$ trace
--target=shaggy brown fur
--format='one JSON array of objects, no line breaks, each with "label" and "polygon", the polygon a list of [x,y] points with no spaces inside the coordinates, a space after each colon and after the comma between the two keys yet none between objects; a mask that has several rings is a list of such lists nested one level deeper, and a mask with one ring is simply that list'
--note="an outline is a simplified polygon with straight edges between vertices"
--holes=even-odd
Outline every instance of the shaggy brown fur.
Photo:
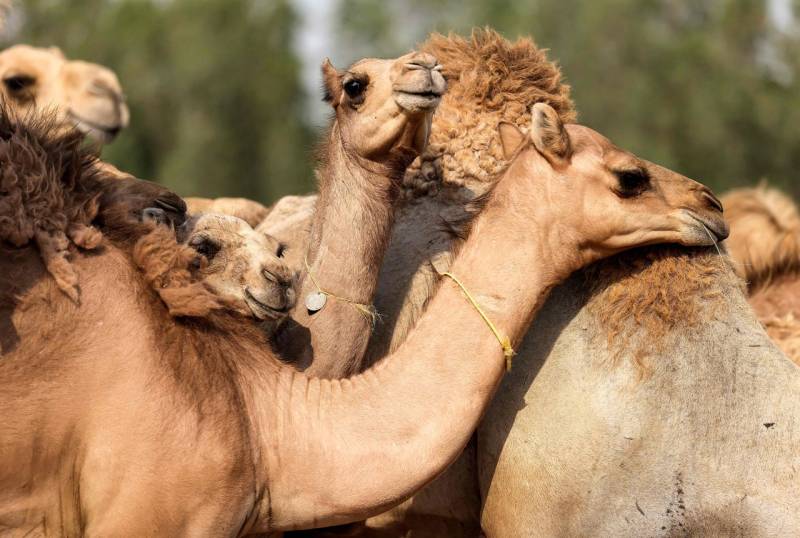
[{"label": "shaggy brown fur", "polygon": [[97,191],[85,187],[97,180],[93,166],[97,157],[82,145],[83,137],[77,130],[57,135],[55,117],[27,118],[20,123],[9,110],[4,108],[0,112],[0,240],[19,247],[34,240],[48,270],[63,291],[74,301],[78,302],[79,292],[77,278],[67,259],[70,239],[81,248],[94,249],[100,244],[100,234],[89,225],[98,212]]},{"label": "shaggy brown fur", "polygon": [[470,38],[453,35],[433,34],[418,50],[435,55],[443,67],[448,89],[439,106],[427,148],[423,154],[407,171],[404,180],[404,196],[408,197],[435,192],[441,183],[457,187],[466,185],[480,189],[481,185],[493,181],[507,164],[503,154],[497,127],[502,120],[526,129],[530,121],[530,107],[537,102],[547,103],[555,109],[564,122],[573,122],[576,118],[574,106],[569,96],[569,86],[563,83],[560,70],[530,38],[522,38],[512,43],[491,28],[474,30]]},{"label": "shaggy brown fur", "polygon": [[150,232],[137,241],[133,249],[132,257],[135,264],[142,270],[145,280],[158,294],[167,307],[171,316],[207,317],[214,310],[222,309],[226,306],[220,298],[193,277],[190,267],[198,258],[196,251],[185,245],[178,244],[173,231],[165,227],[155,226]]},{"label": "shaggy brown fur", "polygon": [[713,249],[691,249],[671,247],[649,247],[630,251],[596,264],[584,272],[591,295],[587,306],[601,328],[597,334],[606,334],[608,350],[615,361],[627,356],[631,356],[644,376],[648,370],[646,359],[659,353],[664,348],[666,337],[677,332],[677,327],[691,327],[708,320],[699,318],[700,312],[707,312],[706,304],[713,304],[733,277],[729,269],[729,258],[721,256]]},{"label": "shaggy brown fur", "polygon": [[768,285],[771,280],[784,276],[800,274],[800,214],[794,201],[786,195],[776,189],[762,185],[755,188],[736,189],[723,196],[721,200],[724,204],[726,219],[730,224],[731,234],[725,244],[736,263],[736,270],[747,280],[751,293]]},{"label": "shaggy brown fur", "polygon": [[138,220],[144,207],[155,206],[165,207],[179,224],[185,217],[185,204],[178,196],[157,185],[131,178],[118,179],[107,175],[91,149],[83,143],[85,136],[76,130],[63,131],[52,116],[18,118],[6,108],[0,111],[0,240],[17,248],[34,241],[47,269],[63,292],[75,302],[79,300],[79,285],[75,271],[69,261],[72,245],[89,250],[99,248],[103,237],[95,225],[102,226],[114,240],[131,243],[148,231]]}]

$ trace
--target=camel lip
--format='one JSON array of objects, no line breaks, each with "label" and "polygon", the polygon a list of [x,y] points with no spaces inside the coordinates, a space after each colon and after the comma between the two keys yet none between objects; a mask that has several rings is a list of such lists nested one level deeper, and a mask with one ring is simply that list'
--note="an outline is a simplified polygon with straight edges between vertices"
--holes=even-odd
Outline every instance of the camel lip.
[{"label": "camel lip", "polygon": [[419,92],[396,89],[393,91],[395,100],[399,106],[407,110],[412,111],[429,110],[437,107],[441,99],[442,94],[432,90],[428,90],[423,92]]},{"label": "camel lip", "polygon": [[260,320],[271,319],[275,320],[283,318],[288,314],[288,310],[285,308],[280,310],[273,308],[259,300],[253,295],[249,288],[245,288],[244,292],[245,296],[245,301],[255,317]]},{"label": "camel lip", "polygon": [[71,110],[68,110],[68,115],[75,123],[75,127],[85,134],[90,134],[99,133],[105,142],[109,142],[115,139],[123,127],[122,125],[110,126],[106,126],[85,118]]},{"label": "camel lip", "polygon": [[444,95],[444,91],[438,91],[434,88],[430,88],[423,90],[419,91],[415,90],[398,88],[394,88],[393,91],[397,94],[404,94],[414,96],[424,97],[429,98],[440,98]]},{"label": "camel lip", "polygon": [[722,219],[709,219],[702,216],[690,209],[686,208],[684,209],[690,217],[714,235],[714,239],[718,242],[724,241],[729,235],[729,228],[726,222]]}]

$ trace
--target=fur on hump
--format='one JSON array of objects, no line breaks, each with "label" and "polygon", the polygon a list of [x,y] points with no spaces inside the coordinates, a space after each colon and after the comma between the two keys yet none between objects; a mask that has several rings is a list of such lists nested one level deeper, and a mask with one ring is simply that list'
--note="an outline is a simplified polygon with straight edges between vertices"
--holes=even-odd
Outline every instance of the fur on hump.
[{"label": "fur on hump", "polygon": [[772,281],[784,276],[793,276],[800,273],[800,214],[797,206],[790,197],[776,189],[762,184],[754,188],[735,189],[722,197],[726,218],[731,226],[731,236],[726,242],[727,247],[735,261],[737,271],[747,280],[751,293],[766,286]]},{"label": "fur on hump", "polygon": [[560,70],[530,38],[521,38],[512,43],[490,28],[474,29],[469,38],[451,34],[447,36],[435,33],[419,46],[419,50],[433,54],[442,65],[448,88],[434,116],[429,142],[425,151],[406,171],[403,183],[406,198],[438,192],[438,186],[465,187],[478,194],[482,194],[506,167],[497,127],[502,120],[526,129],[531,121],[530,107],[537,102],[545,102],[554,108],[564,122],[575,122],[576,113],[570,97],[570,87],[563,82]]},{"label": "fur on hump", "polygon": [[632,358],[642,377],[649,372],[648,359],[665,351],[665,346],[670,343],[668,338],[716,317],[725,295],[733,289],[744,290],[743,283],[733,270],[731,260],[726,256],[720,256],[714,248],[691,248],[660,245],[630,250],[599,262],[583,271],[589,295],[587,308],[597,324],[596,337],[605,338],[611,361],[615,363],[624,358]]}]

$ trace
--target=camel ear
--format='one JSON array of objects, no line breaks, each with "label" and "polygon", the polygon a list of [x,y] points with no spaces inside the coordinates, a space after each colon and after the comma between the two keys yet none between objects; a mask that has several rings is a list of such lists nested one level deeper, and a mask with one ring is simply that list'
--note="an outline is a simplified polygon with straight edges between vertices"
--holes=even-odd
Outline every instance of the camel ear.
[{"label": "camel ear", "polygon": [[551,163],[556,164],[568,161],[571,155],[570,139],[563,124],[556,111],[550,106],[544,103],[536,103],[532,108],[532,121],[530,135],[532,141],[537,150],[545,156]]},{"label": "camel ear", "polygon": [[324,93],[323,100],[329,103],[334,107],[338,105],[341,93],[341,76],[327,57],[323,62],[321,67],[323,82],[323,89]]},{"label": "camel ear", "polygon": [[515,124],[503,121],[499,123],[498,128],[504,156],[506,160],[510,160],[525,140],[525,135]]}]

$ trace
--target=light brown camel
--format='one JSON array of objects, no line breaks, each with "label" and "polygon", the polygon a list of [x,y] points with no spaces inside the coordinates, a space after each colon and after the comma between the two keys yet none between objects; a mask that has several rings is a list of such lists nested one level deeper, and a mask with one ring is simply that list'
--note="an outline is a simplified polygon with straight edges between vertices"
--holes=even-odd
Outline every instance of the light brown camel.
[{"label": "light brown camel", "polygon": [[[497,339],[455,283],[446,281],[404,346],[372,370],[345,381],[311,379],[279,363],[251,322],[229,314],[182,322],[171,317],[135,264],[137,249],[153,227],[139,218],[144,207],[160,207],[181,217],[181,200],[150,183],[122,182],[102,176],[74,133],[61,136],[0,120],[0,169],[18,178],[3,191],[23,190],[23,202],[48,211],[62,228],[93,225],[104,234],[102,249],[90,256],[79,249],[70,251],[81,287],[81,305],[69,301],[48,277],[33,247],[2,247],[0,297],[5,318],[3,337],[16,332],[17,344],[0,358],[0,492],[0,526],[13,532],[77,535],[240,535],[347,522],[374,514],[403,500],[442,471],[461,451],[505,371],[506,360]],[[661,242],[708,244],[703,221],[713,230],[725,226],[719,214],[696,203],[696,185],[684,179],[685,196],[661,198],[626,190],[606,166],[643,166],[631,156],[613,151],[607,141],[585,127],[564,129],[551,108],[536,106],[529,138],[511,125],[502,127],[504,146],[515,158],[492,192],[452,267],[498,327],[515,345],[553,285],[581,266],[628,247]],[[0,230],[33,217],[32,228],[53,224],[37,220],[30,207],[21,215],[5,210]],[[29,140],[29,152],[9,152],[9,140]],[[85,210],[89,200],[96,201],[95,217]],[[544,209],[536,207],[542,198],[551,201]],[[685,201],[698,209],[677,209]],[[31,159],[45,161],[31,170]]]},{"label": "light brown camel", "polygon": [[[322,68],[327,100],[334,110],[335,118],[321,145],[320,164],[316,171],[319,182],[319,193],[300,270],[299,301],[292,314],[292,322],[276,340],[282,356],[292,358],[296,366],[306,366],[314,359],[314,365],[306,372],[313,374],[324,365],[337,364],[335,376],[340,377],[355,371],[347,365],[358,364],[366,347],[373,321],[370,307],[380,268],[393,223],[400,183],[407,166],[426,146],[433,113],[446,87],[435,56],[413,52],[394,60],[361,60],[340,73],[326,60]],[[322,310],[308,309],[308,299],[324,300]],[[268,232],[281,240],[281,233]]]},{"label": "light brown camel", "polygon": [[[273,332],[277,323],[285,319],[295,300],[291,271],[278,255],[281,247],[275,239],[255,231],[243,220],[228,215],[206,214],[194,216],[175,229],[166,211],[158,207],[144,209],[143,220],[157,224],[151,239],[138,243],[134,256],[137,265],[146,269],[145,276],[165,303],[171,315],[201,317],[221,309],[266,322],[265,329]],[[163,234],[173,234],[183,248],[173,248]]]},{"label": "light brown camel", "polygon": [[800,217],[796,204],[786,195],[775,189],[763,185],[756,188],[744,188],[731,191],[722,198],[726,208],[726,218],[731,226],[731,235],[725,243],[738,271],[747,280],[750,297],[750,302],[769,335],[795,363],[800,364]]},{"label": "light brown camel", "polygon": [[[326,376],[345,377],[360,362],[374,321],[370,306],[380,267],[393,222],[401,179],[408,164],[425,148],[433,112],[446,88],[440,66],[432,55],[412,52],[395,60],[362,60],[340,73],[327,61],[321,67],[327,100],[335,111],[335,119],[324,140],[318,170],[320,197],[286,197],[260,228],[282,241],[287,222],[283,220],[285,205],[296,215],[295,200],[302,200],[311,219],[300,231],[305,239],[300,249],[291,227],[290,245],[284,254],[300,272],[300,301],[292,314],[293,321],[277,339],[281,355],[291,358],[296,366],[306,366],[314,360],[309,372],[324,371]],[[321,311],[308,309],[304,300],[313,295],[326,301]],[[232,204],[222,211],[240,215],[245,205]],[[207,200],[197,207],[212,206],[218,211],[220,200]],[[336,365],[336,372],[328,372],[329,365]]]},{"label": "light brown camel", "polygon": [[111,70],[93,63],[66,59],[62,52],[56,47],[40,48],[23,45],[15,45],[0,52],[0,93],[7,106],[22,114],[29,113],[36,107],[39,111],[50,109],[65,127],[75,126],[101,144],[111,142],[120,131],[128,125],[129,112],[121,86],[117,77]]},{"label": "light brown camel", "polygon": [[207,213],[224,214],[240,218],[252,227],[255,227],[265,219],[270,212],[270,209],[255,201],[243,198],[235,198],[225,197],[213,199],[198,197],[189,197],[185,199],[187,206],[187,210],[189,214]]},{"label": "light brown camel", "polygon": [[[702,252],[658,250],[636,252],[576,276],[550,296],[470,446],[451,468],[402,507],[369,522],[368,536],[473,536],[484,530],[487,536],[603,536],[673,535],[686,529],[690,534],[725,536],[732,525],[756,535],[774,535],[781,526],[796,534],[796,437],[792,417],[797,415],[798,374],[762,332],[724,258]],[[517,79],[521,62],[554,76],[559,73],[528,40],[510,44],[492,32],[476,32],[470,40],[434,37],[421,48],[437,55],[445,66],[457,65],[457,75],[448,78],[449,91],[434,119],[429,149],[441,152],[439,161],[452,164],[433,169],[443,181],[439,194],[412,202],[399,214],[382,272],[375,303],[384,316],[367,353],[375,359],[402,345],[432,296],[436,278],[427,260],[445,261],[459,242],[457,227],[442,225],[463,215],[470,192],[484,193],[495,171],[492,141],[466,162],[461,158],[474,135],[480,149],[493,131],[498,111],[528,103],[536,82]],[[451,139],[440,127],[447,118],[468,115],[470,127]],[[466,97],[461,103],[448,100],[458,94]],[[411,180],[425,179],[418,172]]]}]

